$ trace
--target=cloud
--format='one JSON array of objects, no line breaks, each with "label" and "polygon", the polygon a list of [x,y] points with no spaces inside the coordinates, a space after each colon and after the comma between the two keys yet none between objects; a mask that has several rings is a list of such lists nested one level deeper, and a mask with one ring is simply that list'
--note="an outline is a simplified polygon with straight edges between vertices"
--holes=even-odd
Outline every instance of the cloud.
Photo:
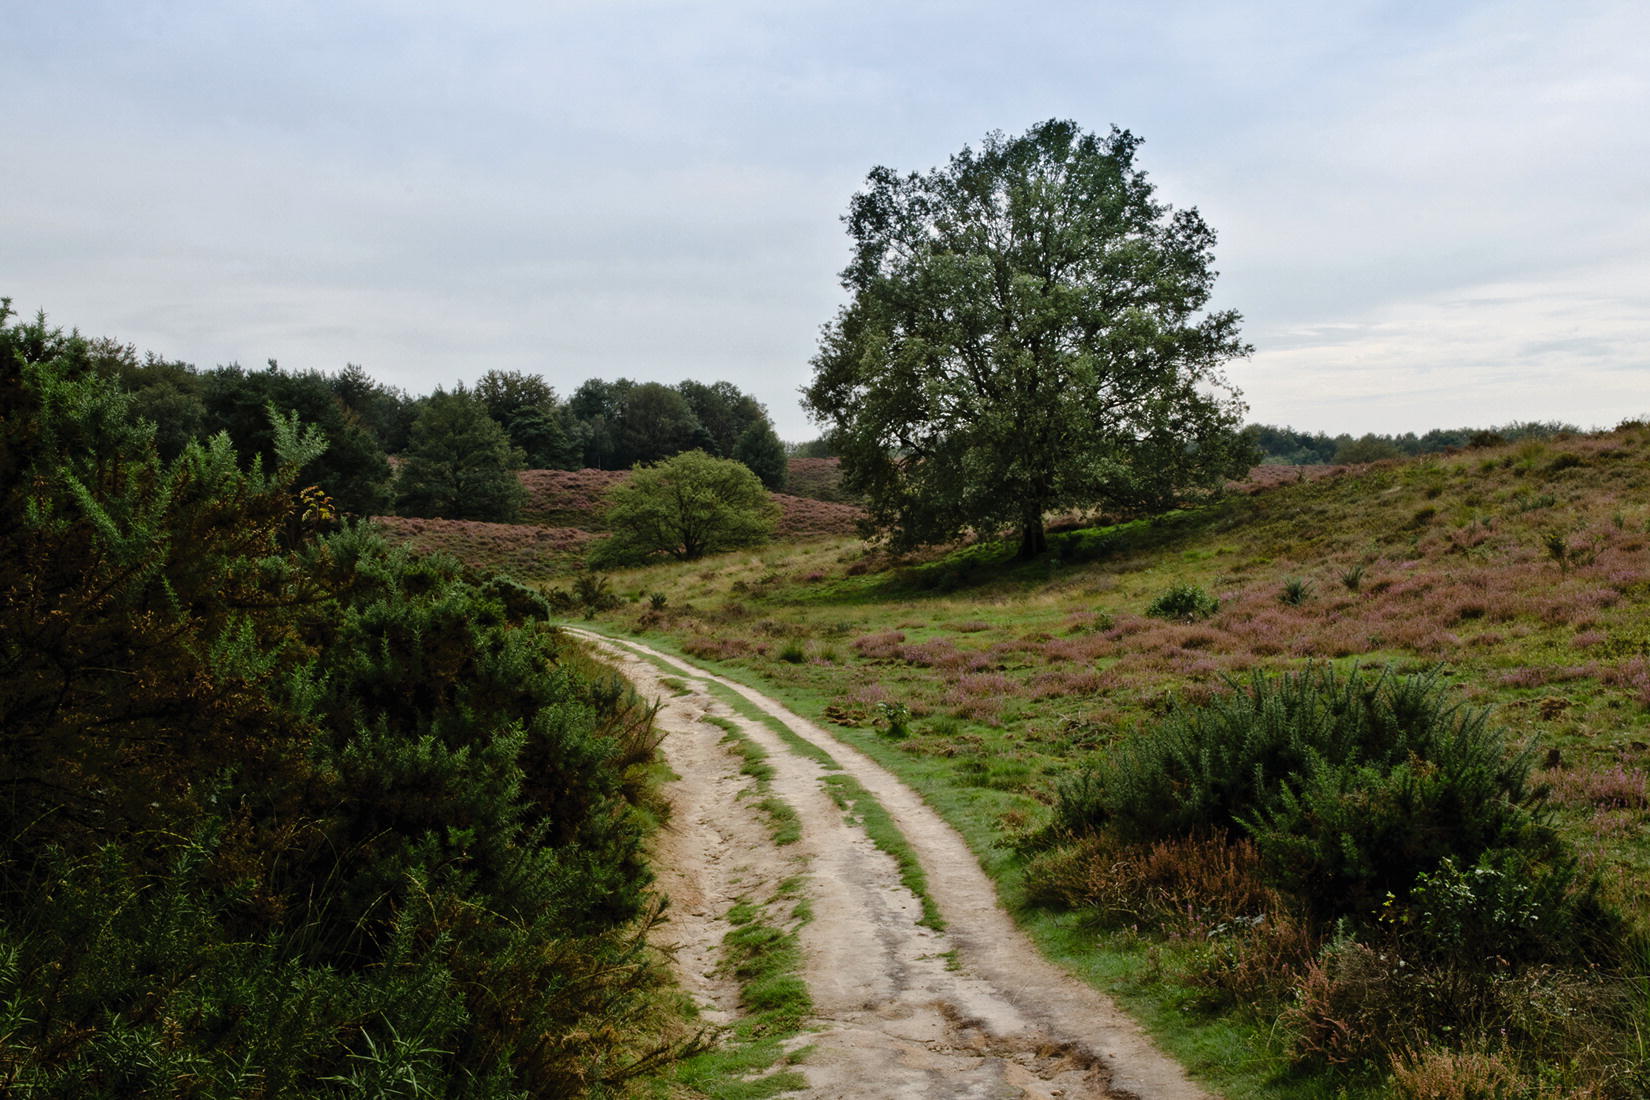
[{"label": "cloud", "polygon": [[1444,426],[1486,426],[1518,420],[1564,420],[1584,427],[1607,426],[1650,409],[1650,260],[1634,260],[1555,274],[1540,280],[1491,283],[1390,305],[1348,321],[1297,327],[1253,336],[1262,350],[1232,374],[1247,392],[1254,420],[1297,424],[1353,433],[1418,431]]}]

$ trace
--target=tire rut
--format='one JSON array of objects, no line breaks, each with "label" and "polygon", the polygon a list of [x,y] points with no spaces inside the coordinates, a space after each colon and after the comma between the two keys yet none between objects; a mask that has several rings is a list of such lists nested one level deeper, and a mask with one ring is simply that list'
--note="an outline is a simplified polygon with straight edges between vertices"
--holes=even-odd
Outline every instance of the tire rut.
[{"label": "tire rut", "polygon": [[[958,834],[905,785],[872,760],[759,692],[636,642],[570,629],[613,659],[644,693],[662,697],[663,753],[680,779],[666,788],[676,810],[658,854],[661,886],[673,902],[667,931],[684,984],[714,1020],[727,1020],[737,1007],[737,990],[717,974],[715,963],[729,905],[805,870],[805,888],[814,917],[799,930],[816,1017],[798,1043],[813,1048],[798,1068],[810,1084],[804,1096],[822,1098],[922,1097],[936,1100],[1109,1097],[1185,1100],[1209,1097],[1104,996],[1044,959],[998,903],[993,886]],[[897,864],[832,800],[821,779],[830,771],[793,750],[765,725],[741,716],[714,697],[708,683],[720,684],[829,754],[883,804],[915,851],[946,926],[942,933],[921,925],[922,904],[901,881]],[[776,849],[750,799],[738,795],[749,783],[706,715],[732,722],[770,756],[772,792],[795,809],[803,824],[800,842]],[[667,674],[686,684],[690,694],[676,695],[661,680]]]}]

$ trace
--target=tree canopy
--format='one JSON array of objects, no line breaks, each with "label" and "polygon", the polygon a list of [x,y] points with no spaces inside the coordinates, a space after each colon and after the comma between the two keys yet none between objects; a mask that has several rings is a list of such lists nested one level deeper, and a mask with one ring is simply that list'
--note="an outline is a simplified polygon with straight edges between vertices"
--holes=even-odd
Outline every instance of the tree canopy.
[{"label": "tree canopy", "polygon": [[472,394],[461,387],[451,392],[435,391],[412,427],[410,447],[399,477],[400,511],[405,515],[506,522],[517,519],[524,494],[515,472],[523,467],[523,454],[511,444],[507,435]]},{"label": "tree canopy", "polygon": [[874,168],[845,218],[855,254],[840,278],[852,299],[825,328],[804,403],[829,432],[842,457],[846,481],[898,545],[942,541],[967,531],[1018,527],[1023,557],[1045,549],[1045,515],[1060,508],[1158,509],[1243,469],[1250,449],[1235,433],[1244,407],[1221,373],[1224,363],[1248,353],[1234,310],[1205,311],[1213,287],[1213,233],[1194,208],[1175,211],[1154,199],[1154,188],[1134,162],[1140,139],[1116,128],[1101,138],[1070,122],[1051,120],[1011,139],[997,132],[925,175]]},{"label": "tree canopy", "polygon": [[612,490],[606,518],[614,534],[598,546],[595,557],[598,564],[632,563],[663,554],[681,560],[694,560],[708,553],[761,543],[771,536],[779,511],[754,473],[742,463],[693,449],[649,466],[638,465],[629,482]]}]

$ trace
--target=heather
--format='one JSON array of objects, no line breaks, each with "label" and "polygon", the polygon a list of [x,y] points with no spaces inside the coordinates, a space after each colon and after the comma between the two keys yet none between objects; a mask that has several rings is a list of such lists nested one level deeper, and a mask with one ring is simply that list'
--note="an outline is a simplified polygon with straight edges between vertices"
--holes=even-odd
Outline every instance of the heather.
[{"label": "heather", "polygon": [[788,464],[787,490],[793,495],[831,502],[844,503],[850,499],[842,484],[840,459],[823,457],[792,456]]},{"label": "heather", "polygon": [[447,553],[479,570],[527,577],[567,568],[582,560],[594,536],[590,531],[578,528],[387,516],[378,516],[371,521],[387,539],[417,551]]},{"label": "heather", "polygon": [[[988,538],[903,554],[841,538],[613,575],[612,590],[634,601],[602,616],[612,627],[675,640],[685,652],[778,690],[920,786],[969,838],[1014,905],[1079,965],[1104,965],[1113,990],[1175,1037],[1253,1022],[1254,1065],[1202,1067],[1280,1088],[1289,1080],[1423,1096],[1473,1080],[1505,1081],[1510,1094],[1634,1095],[1643,1085],[1641,968],[1650,870],[1645,774],[1650,770],[1650,430],[1632,422],[1608,433],[1555,433],[1413,459],[1315,468],[1265,467],[1219,502],[1145,518],[1071,516],[1051,527],[1047,556],[1016,563],[1013,546]],[[1291,802],[1248,806],[1215,823],[1162,835],[1060,817],[1072,785],[1144,750],[1163,721],[1222,708],[1308,669],[1362,683],[1425,684],[1429,708],[1466,724],[1441,746],[1338,770],[1290,757]],[[1503,807],[1469,847],[1425,848],[1401,869],[1346,854],[1337,838],[1367,818],[1371,829],[1468,832],[1452,804]],[[1481,938],[1499,911],[1543,932],[1539,944],[1513,937],[1507,955],[1440,966],[1437,944]],[[1303,881],[1334,881],[1332,899],[1302,897]],[[1145,819],[1174,803],[1148,784]],[[1460,1012],[1412,1012],[1411,1006],[1449,1003]]]}]

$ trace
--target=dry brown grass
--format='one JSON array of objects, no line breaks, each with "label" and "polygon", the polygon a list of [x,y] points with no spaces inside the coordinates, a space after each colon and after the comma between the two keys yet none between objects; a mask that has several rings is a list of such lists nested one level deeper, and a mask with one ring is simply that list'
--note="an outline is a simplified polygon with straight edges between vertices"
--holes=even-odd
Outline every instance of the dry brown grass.
[{"label": "dry brown grass", "polygon": [[1400,1100],[1515,1100],[1531,1091],[1532,1083],[1523,1078],[1515,1066],[1493,1054],[1430,1048],[1398,1055],[1393,1058],[1393,1093]]}]

